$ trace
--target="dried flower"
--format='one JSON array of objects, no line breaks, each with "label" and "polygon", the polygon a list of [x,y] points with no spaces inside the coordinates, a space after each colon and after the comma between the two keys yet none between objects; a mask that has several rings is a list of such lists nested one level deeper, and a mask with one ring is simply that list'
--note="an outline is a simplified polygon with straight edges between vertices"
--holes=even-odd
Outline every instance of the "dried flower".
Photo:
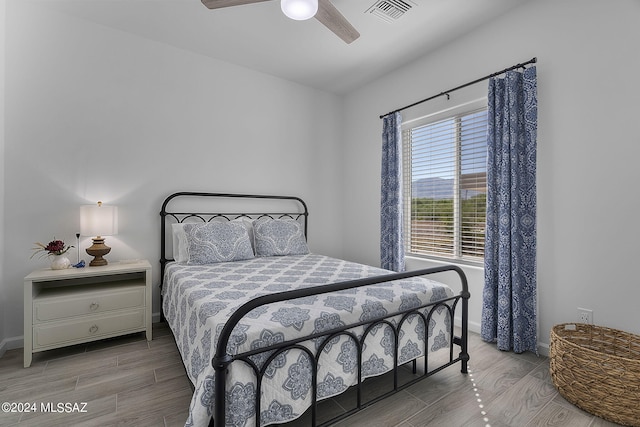
[{"label": "dried flower", "polygon": [[36,255],[40,256],[61,255],[67,252],[69,249],[75,246],[65,246],[64,241],[55,239],[54,236],[54,240],[45,245],[39,242],[35,243],[36,247],[33,248],[34,252],[31,257],[32,258]]}]

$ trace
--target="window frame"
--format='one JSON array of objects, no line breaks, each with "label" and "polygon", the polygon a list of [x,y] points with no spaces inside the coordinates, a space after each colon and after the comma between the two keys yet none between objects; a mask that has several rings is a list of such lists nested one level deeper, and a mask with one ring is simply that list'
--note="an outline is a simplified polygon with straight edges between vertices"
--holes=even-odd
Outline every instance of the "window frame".
[{"label": "window frame", "polygon": [[[469,102],[464,103],[430,114],[404,121],[402,127],[403,185],[403,199],[405,242],[405,256],[444,262],[475,266],[484,266],[484,250],[482,257],[462,256],[462,230],[461,223],[462,219],[461,202],[459,191],[453,196],[454,213],[453,217],[454,225],[454,244],[451,256],[445,254],[412,252],[411,248],[412,214],[412,166],[413,160],[410,139],[405,136],[411,129],[439,122],[448,119],[453,119],[487,110],[487,98],[483,97]],[[458,134],[454,149],[456,153],[454,159],[455,165],[454,188],[459,188],[459,182],[461,175],[461,154],[462,144]]]}]

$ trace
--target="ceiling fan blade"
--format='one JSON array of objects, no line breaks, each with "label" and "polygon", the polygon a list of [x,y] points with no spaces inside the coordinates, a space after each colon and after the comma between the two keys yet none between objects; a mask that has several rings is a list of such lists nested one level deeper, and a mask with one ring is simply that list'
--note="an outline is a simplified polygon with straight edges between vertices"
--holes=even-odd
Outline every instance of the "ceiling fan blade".
[{"label": "ceiling fan blade", "polygon": [[201,0],[202,2],[207,8],[212,9],[222,8],[241,5],[248,4],[256,3],[266,1],[271,1],[269,0]]},{"label": "ceiling fan blade", "polygon": [[318,0],[318,11],[314,17],[349,45],[361,35],[338,10],[329,0]]}]

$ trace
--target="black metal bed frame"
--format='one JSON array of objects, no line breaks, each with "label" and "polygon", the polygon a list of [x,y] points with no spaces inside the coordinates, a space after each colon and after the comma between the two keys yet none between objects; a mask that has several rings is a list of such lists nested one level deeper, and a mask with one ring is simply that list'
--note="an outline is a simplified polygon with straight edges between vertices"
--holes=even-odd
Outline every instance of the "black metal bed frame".
[{"label": "black metal bed frame", "polygon": [[[269,294],[248,301],[232,314],[221,331],[212,362],[215,373],[215,390],[226,390],[226,376],[229,366],[235,361],[243,362],[252,368],[256,377],[255,420],[259,427],[261,410],[260,393],[263,377],[270,363],[284,352],[294,349],[304,352],[311,363],[313,372],[311,388],[312,392],[311,417],[312,426],[326,426],[345,418],[399,391],[456,363],[461,362],[461,373],[466,374],[468,367],[468,300],[470,296],[466,276],[458,266],[448,265],[439,267],[352,280],[326,285]],[[227,346],[233,330],[240,320],[253,309],[265,305],[299,298],[424,275],[452,271],[458,274],[462,289],[459,294],[414,308],[388,314],[383,317],[352,324],[254,350],[232,355],[227,353]],[[168,217],[177,222],[183,222],[188,219],[196,219],[205,222],[216,220],[230,220],[242,217],[253,219],[264,216],[302,220],[306,237],[308,225],[308,211],[306,203],[298,197],[194,192],[179,192],[168,196],[162,204],[161,214],[161,288],[166,264],[171,261],[166,252]],[[317,425],[317,369],[321,354],[328,343],[344,334],[356,343],[358,362],[358,380],[356,386],[356,406],[342,415]],[[446,309],[450,320],[451,328],[449,335],[449,361],[428,371],[428,327],[425,327],[424,348],[424,373],[401,385],[398,380],[399,367],[398,360],[399,335],[403,325],[409,317],[418,316],[428,326],[433,312],[441,308]],[[362,402],[362,351],[365,340],[373,328],[380,325],[390,327],[394,335],[393,389],[366,402]],[[172,212],[167,210],[169,203],[179,197],[227,198],[257,200],[261,199],[291,201],[298,203],[298,212],[257,212],[253,213],[239,212]],[[215,409],[209,425],[214,426],[214,420],[226,420],[225,393],[215,393]],[[461,334],[457,337],[454,332],[454,316],[459,302],[461,305]],[[300,343],[319,338],[323,338],[315,353]],[[263,353],[271,353],[260,368],[251,357]],[[350,329],[366,325],[364,332],[359,339]],[[402,316],[395,327],[389,319]],[[459,355],[454,358],[454,344],[460,347]],[[417,364],[415,358],[412,362],[412,372],[416,373]]]}]

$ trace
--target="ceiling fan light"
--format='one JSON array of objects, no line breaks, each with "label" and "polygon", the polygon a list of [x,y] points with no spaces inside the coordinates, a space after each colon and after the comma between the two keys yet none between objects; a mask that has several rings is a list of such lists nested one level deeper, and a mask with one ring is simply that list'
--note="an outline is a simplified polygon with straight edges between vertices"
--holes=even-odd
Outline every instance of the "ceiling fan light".
[{"label": "ceiling fan light", "polygon": [[281,8],[284,14],[291,19],[298,20],[306,20],[312,18],[317,13],[318,7],[318,0],[281,0]]}]

